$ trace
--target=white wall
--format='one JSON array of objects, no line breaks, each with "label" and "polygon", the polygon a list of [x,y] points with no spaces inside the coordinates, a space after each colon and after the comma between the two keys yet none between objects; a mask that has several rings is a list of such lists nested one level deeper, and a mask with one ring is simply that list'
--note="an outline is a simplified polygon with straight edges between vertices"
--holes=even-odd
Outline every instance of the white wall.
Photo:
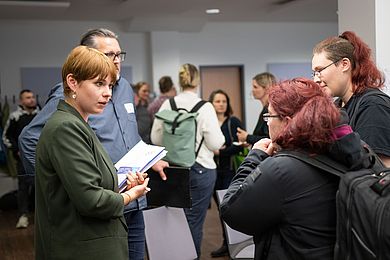
[{"label": "white wall", "polygon": [[[338,23],[209,23],[198,33],[177,33],[173,32],[143,33],[125,33],[115,23],[89,22],[74,22],[0,21],[0,69],[2,96],[19,94],[20,88],[20,67],[61,67],[64,60],[71,48],[78,44],[81,35],[90,28],[107,27],[119,34],[122,49],[128,53],[124,64],[132,66],[134,74],[134,81],[144,80],[155,83],[154,89],[158,88],[156,83],[161,74],[169,74],[177,82],[178,65],[188,62],[197,65],[244,65],[244,80],[245,86],[247,127],[249,131],[253,130],[260,111],[259,102],[249,98],[251,78],[257,73],[265,71],[268,62],[311,62],[312,47],[319,41],[331,35],[337,35]],[[170,39],[175,42],[170,45]]]},{"label": "white wall", "polygon": [[375,29],[376,35],[376,61],[379,68],[384,72],[386,80],[385,83],[386,89],[385,87],[385,92],[390,95],[390,50],[388,46],[390,40],[390,36],[388,26],[390,23],[390,18],[389,14],[390,8],[390,0],[376,0],[375,4],[376,3],[375,7],[376,11],[375,20],[376,25]]},{"label": "white wall", "polygon": [[[385,78],[389,79],[390,75],[390,52],[388,45],[390,38],[388,27],[390,23],[390,18],[389,14],[390,8],[390,1],[386,0],[338,0],[339,32],[340,33],[347,30],[353,31],[368,44],[372,51],[372,56],[375,60],[378,67],[385,74]],[[390,95],[390,88],[389,81],[387,80],[385,82],[386,88],[383,90]]]},{"label": "white wall", "polygon": [[127,52],[127,58],[123,64],[133,66],[134,77],[135,81],[151,79],[149,53],[146,48],[148,45],[149,38],[147,34],[141,33],[122,33],[115,23],[87,22],[54,22],[32,21],[0,21],[0,79],[2,95],[17,95],[21,89],[20,67],[61,67],[66,57],[71,49],[78,45],[82,34],[91,28],[105,27],[111,29],[119,35],[122,49]]},{"label": "white wall", "polygon": [[338,0],[338,21],[339,33],[346,31],[354,31],[373,49],[373,55],[375,58],[375,0]]},{"label": "white wall", "polygon": [[178,69],[180,66],[180,55],[179,40],[181,35],[179,32],[165,31],[160,31],[158,32],[150,32],[151,46],[152,65],[153,83],[155,92],[159,95],[159,87],[158,82],[161,77],[166,75],[171,77],[178,91]]}]

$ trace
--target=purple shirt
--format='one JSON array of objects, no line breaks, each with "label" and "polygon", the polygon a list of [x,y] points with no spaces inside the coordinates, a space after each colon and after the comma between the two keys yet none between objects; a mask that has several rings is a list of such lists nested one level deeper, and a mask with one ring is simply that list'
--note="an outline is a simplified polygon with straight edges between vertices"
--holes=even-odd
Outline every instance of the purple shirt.
[{"label": "purple shirt", "polygon": [[149,104],[148,109],[148,111],[152,119],[153,120],[154,120],[154,116],[159,110],[164,101],[168,99],[170,97],[168,96],[160,95],[159,97],[155,98],[153,102]]}]

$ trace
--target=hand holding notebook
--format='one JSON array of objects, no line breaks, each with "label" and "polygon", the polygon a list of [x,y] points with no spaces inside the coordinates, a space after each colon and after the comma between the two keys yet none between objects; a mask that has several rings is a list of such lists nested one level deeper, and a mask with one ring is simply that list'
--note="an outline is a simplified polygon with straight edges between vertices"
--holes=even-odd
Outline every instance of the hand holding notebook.
[{"label": "hand holding notebook", "polygon": [[119,193],[125,190],[127,186],[127,173],[137,173],[135,172],[143,173],[151,167],[158,161],[162,159],[166,154],[165,147],[158,146],[146,144],[141,140],[125,155],[118,161],[115,165],[118,171],[118,179]]}]

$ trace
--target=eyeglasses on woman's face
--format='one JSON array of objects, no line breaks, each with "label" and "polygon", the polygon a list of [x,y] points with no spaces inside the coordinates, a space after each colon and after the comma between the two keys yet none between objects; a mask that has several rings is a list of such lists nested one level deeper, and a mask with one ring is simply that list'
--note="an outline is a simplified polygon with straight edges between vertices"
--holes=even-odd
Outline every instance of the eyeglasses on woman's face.
[{"label": "eyeglasses on woman's face", "polygon": [[269,113],[264,113],[263,115],[263,119],[266,123],[267,122],[271,119],[269,118],[280,118],[280,115],[272,115]]},{"label": "eyeglasses on woman's face", "polygon": [[340,60],[337,60],[320,69],[312,71],[312,77],[315,78],[315,77],[319,78],[321,76],[321,72],[328,68],[329,67],[339,62],[342,59],[338,59]]}]

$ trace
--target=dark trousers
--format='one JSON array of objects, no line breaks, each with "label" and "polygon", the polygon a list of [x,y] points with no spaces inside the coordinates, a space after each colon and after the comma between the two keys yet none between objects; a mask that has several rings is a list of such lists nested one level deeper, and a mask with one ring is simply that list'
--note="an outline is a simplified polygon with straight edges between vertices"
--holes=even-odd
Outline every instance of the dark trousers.
[{"label": "dark trousers", "polygon": [[124,214],[128,228],[128,238],[129,256],[129,260],[144,260],[145,250],[145,235],[144,231],[145,227],[143,215],[142,210],[134,210],[136,211],[131,211]]},{"label": "dark trousers", "polygon": [[234,170],[226,169],[217,169],[217,177],[214,190],[223,190],[228,188],[235,174]]},{"label": "dark trousers", "polygon": [[215,183],[216,179],[216,169],[211,169],[205,168],[196,162],[191,168],[190,173],[190,185],[192,201],[192,208],[188,208],[184,209],[189,226],[193,239],[197,253],[199,259],[201,253],[201,244],[203,233],[203,226],[205,219],[210,200],[212,196]]},{"label": "dark trousers", "polygon": [[25,174],[25,171],[23,165],[18,159],[17,163],[18,183],[18,212],[19,216],[23,215],[28,213],[30,208],[32,209],[34,203],[35,189],[34,176],[28,175]]}]

